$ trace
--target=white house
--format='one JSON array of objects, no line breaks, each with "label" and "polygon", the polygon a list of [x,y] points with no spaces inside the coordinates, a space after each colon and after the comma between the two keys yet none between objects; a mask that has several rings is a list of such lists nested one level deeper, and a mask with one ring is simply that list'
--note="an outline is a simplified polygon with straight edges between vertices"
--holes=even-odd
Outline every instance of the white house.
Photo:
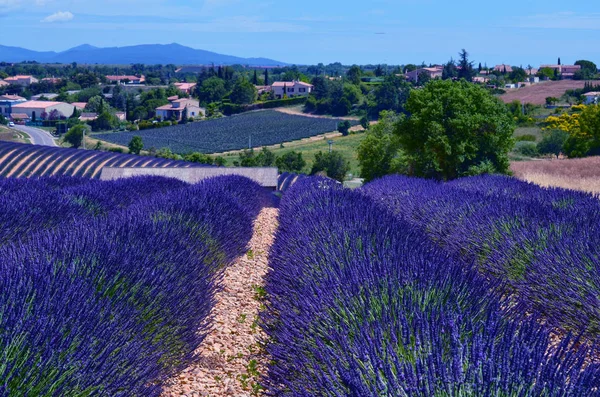
[{"label": "white house", "polygon": [[169,97],[170,104],[156,108],[156,116],[161,118],[161,120],[166,120],[174,118],[178,121],[181,120],[185,109],[187,109],[187,117],[197,118],[196,117],[205,115],[205,109],[200,107],[197,100],[187,98]]},{"label": "white house", "polygon": [[585,105],[596,104],[600,104],[600,92],[590,92],[583,94],[584,98],[584,103]]},{"label": "white house", "polygon": [[291,82],[275,82],[271,85],[272,91],[276,99],[283,99],[284,94],[291,98],[297,96],[307,96],[311,93],[315,86],[304,82],[298,81],[293,81]]},{"label": "white house", "polygon": [[21,103],[12,106],[12,112],[16,113],[25,114],[32,120],[41,120],[43,114],[49,115],[53,110],[57,110],[62,116],[69,117],[74,113],[75,107],[71,104],[62,102],[42,101],[30,101]]}]

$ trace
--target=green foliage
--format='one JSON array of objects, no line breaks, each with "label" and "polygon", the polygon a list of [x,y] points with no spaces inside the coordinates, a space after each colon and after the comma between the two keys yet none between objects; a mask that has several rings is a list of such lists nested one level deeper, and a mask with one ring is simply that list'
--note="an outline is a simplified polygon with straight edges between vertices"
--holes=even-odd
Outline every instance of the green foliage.
[{"label": "green foliage", "polygon": [[276,162],[276,158],[274,154],[267,148],[263,147],[258,155],[255,154],[254,149],[244,149],[240,155],[240,165],[243,167],[269,167],[274,166]]},{"label": "green foliage", "polygon": [[400,120],[400,116],[392,112],[388,112],[384,111],[380,116],[379,122],[367,131],[357,150],[357,154],[361,170],[361,177],[368,182],[386,175],[396,173],[402,173],[405,169],[405,159],[401,151],[398,136],[394,134],[396,123]]},{"label": "green foliage", "polygon": [[554,79],[555,77],[555,70],[551,68],[546,67],[538,70],[537,75],[538,77],[543,78],[550,79]]},{"label": "green foliage", "polygon": [[514,67],[513,66],[512,71],[509,75],[509,79],[515,83],[521,82],[527,80],[528,76],[527,72],[522,68],[518,67]]},{"label": "green foliage", "polygon": [[362,127],[362,128],[366,130],[369,129],[370,125],[370,122],[368,117],[366,116],[362,116],[360,120],[360,124]]},{"label": "green foliage", "polygon": [[522,135],[515,137],[515,141],[518,142],[535,142],[537,139],[535,135],[531,134],[524,134],[526,135]]},{"label": "green foliage", "polygon": [[556,104],[559,101],[558,98],[554,97],[546,97],[545,99],[546,105],[550,105],[549,106]]},{"label": "green foliage", "polygon": [[463,48],[459,54],[459,67],[457,73],[457,77],[460,79],[464,79],[467,81],[471,82],[476,73],[475,72],[473,67],[473,63],[469,61],[468,56],[469,56],[468,52]]},{"label": "green foliage", "polygon": [[275,164],[281,172],[292,172],[297,173],[301,172],[306,165],[306,161],[304,160],[301,152],[290,151],[276,158]]},{"label": "green foliage", "polygon": [[239,105],[250,104],[256,101],[258,95],[256,87],[249,81],[244,78],[239,78],[234,85],[230,97],[231,102]]},{"label": "green foliage", "polygon": [[83,142],[84,133],[86,128],[84,125],[76,125],[67,132],[64,137],[64,141],[70,144],[75,148],[79,148]]},{"label": "green foliage", "polygon": [[352,125],[351,124],[348,120],[343,120],[345,121],[341,121],[338,125],[338,131],[344,136],[345,136],[349,135],[349,131]]},{"label": "green foliage", "polygon": [[325,172],[329,178],[331,178],[343,182],[349,169],[349,164],[339,152],[333,151],[328,153],[318,152],[315,156],[315,160],[311,170],[310,174],[314,175],[320,172]]},{"label": "green foliage", "polygon": [[139,155],[141,151],[143,148],[143,142],[141,137],[139,136],[133,136],[131,140],[128,145],[129,151],[130,153]]},{"label": "green foliage", "polygon": [[563,148],[566,141],[569,136],[569,133],[559,130],[552,130],[550,131],[546,131],[541,141],[537,144],[537,149],[540,154],[552,154],[556,156],[563,152]]},{"label": "green foliage", "polygon": [[225,85],[225,82],[221,79],[217,77],[212,77],[204,80],[202,84],[198,86],[197,93],[199,97],[201,103],[205,103],[220,102],[227,92]]},{"label": "green foliage", "polygon": [[346,76],[351,83],[355,85],[359,85],[361,81],[362,71],[359,66],[355,65],[353,65],[348,71],[346,75]]},{"label": "green foliage", "polygon": [[536,157],[540,154],[539,153],[537,146],[534,142],[524,141],[518,141],[520,142],[516,142],[514,150],[517,153],[524,156],[531,157]]},{"label": "green foliage", "polygon": [[491,164],[497,173],[507,173],[509,165],[508,152],[513,148],[514,142],[512,138],[515,126],[507,107],[480,86],[471,84],[463,80],[456,82],[448,80],[433,80],[422,89],[412,91],[406,105],[409,116],[399,121],[396,131],[399,137],[400,145],[407,157],[410,173],[417,176],[445,180],[451,180],[474,172],[483,164]]},{"label": "green foliage", "polygon": [[114,129],[115,127],[119,125],[119,121],[117,117],[105,110],[105,111],[100,114],[97,119],[90,122],[93,131],[105,131]]},{"label": "green foliage", "polygon": [[571,132],[564,145],[565,154],[569,157],[584,157],[590,155],[600,155],[600,105],[588,105],[579,114],[577,118],[579,126],[578,130]]}]

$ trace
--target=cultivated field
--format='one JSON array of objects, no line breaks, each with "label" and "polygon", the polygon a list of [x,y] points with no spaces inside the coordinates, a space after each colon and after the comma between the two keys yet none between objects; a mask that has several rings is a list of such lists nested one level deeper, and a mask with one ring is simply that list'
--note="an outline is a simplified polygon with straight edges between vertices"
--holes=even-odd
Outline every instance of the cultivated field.
[{"label": "cultivated field", "polygon": [[511,170],[517,178],[546,187],[550,186],[578,190],[598,194],[600,194],[600,157],[589,157],[580,159],[544,160],[533,161],[513,162],[511,165]]},{"label": "cultivated field", "polygon": [[292,115],[272,110],[250,112],[223,118],[165,128],[121,133],[94,134],[94,138],[126,146],[134,135],[141,136],[146,149],[153,147],[157,149],[164,148],[169,148],[176,153],[200,152],[205,153],[216,153],[247,148],[250,140],[253,147],[267,146],[314,136],[335,131],[339,120],[333,119],[308,117],[297,115]]},{"label": "cultivated field", "polygon": [[509,91],[499,98],[506,103],[516,101],[540,105],[545,105],[545,97],[553,97],[560,98],[567,90],[583,88],[586,81],[564,80],[559,81],[549,81],[518,89]]}]

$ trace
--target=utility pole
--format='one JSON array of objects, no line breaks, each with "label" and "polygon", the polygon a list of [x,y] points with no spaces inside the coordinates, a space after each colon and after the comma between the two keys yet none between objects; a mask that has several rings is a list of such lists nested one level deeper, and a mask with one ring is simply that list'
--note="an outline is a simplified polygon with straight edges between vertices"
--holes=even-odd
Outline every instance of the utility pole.
[{"label": "utility pole", "polygon": [[251,135],[249,135],[248,148],[250,150],[252,149],[251,140]]},{"label": "utility pole", "polygon": [[327,142],[329,146],[329,153],[333,152],[332,151],[332,147],[334,143],[334,141],[332,140],[328,140],[328,142]]}]

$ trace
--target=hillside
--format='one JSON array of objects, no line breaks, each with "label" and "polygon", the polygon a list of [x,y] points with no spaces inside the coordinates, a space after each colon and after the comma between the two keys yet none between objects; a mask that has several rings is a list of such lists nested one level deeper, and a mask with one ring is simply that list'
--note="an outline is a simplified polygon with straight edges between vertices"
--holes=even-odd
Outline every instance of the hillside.
[{"label": "hillside", "polygon": [[272,66],[287,65],[282,62],[266,58],[245,58],[222,54],[188,47],[174,43],[169,45],[151,44],[121,47],[99,48],[86,44],[61,52],[39,52],[18,47],[0,46],[0,61],[9,62],[35,61],[43,63],[70,63],[75,62],[85,64],[133,64],[137,63],[146,64],[176,64],[180,65],[199,64],[208,64],[225,65],[238,64],[254,66]]},{"label": "hillside", "polygon": [[500,97],[503,102],[508,103],[512,102],[516,100],[522,102],[540,105],[545,105],[545,97],[553,97],[560,98],[567,90],[584,88],[585,81],[565,80],[559,81],[549,81],[518,89],[509,91]]}]

